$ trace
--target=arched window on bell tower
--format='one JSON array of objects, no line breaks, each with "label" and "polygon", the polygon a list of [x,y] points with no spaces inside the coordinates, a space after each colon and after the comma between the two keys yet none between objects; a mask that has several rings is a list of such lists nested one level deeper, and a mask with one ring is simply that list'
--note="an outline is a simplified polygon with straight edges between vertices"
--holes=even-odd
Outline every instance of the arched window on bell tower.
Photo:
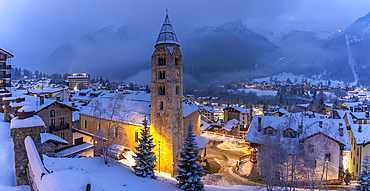
[{"label": "arched window on bell tower", "polygon": [[179,89],[179,85],[176,85],[176,95],[178,95],[180,91]]},{"label": "arched window on bell tower", "polygon": [[165,95],[165,86],[163,85],[159,85],[158,88],[158,95]]},{"label": "arched window on bell tower", "polygon": [[163,66],[167,65],[166,64],[166,58],[158,58],[158,65]]},{"label": "arched window on bell tower", "polygon": [[159,71],[158,74],[158,79],[165,79],[165,71]]},{"label": "arched window on bell tower", "polygon": [[159,108],[161,110],[163,110],[164,109],[163,104],[164,106],[163,101],[160,101]]}]

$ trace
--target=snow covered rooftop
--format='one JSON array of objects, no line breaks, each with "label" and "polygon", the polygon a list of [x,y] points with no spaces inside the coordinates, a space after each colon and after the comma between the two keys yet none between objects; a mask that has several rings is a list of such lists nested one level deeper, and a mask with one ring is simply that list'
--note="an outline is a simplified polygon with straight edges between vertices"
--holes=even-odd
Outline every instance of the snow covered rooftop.
[{"label": "snow covered rooftop", "polygon": [[[356,141],[356,144],[366,144],[370,142],[370,124],[351,124],[351,129],[354,137]],[[361,125],[361,131],[360,133],[359,128]]]},{"label": "snow covered rooftop", "polygon": [[166,17],[157,39],[156,45],[168,43],[169,44],[175,44],[179,45],[176,35],[172,26],[169,19],[168,14],[166,14]]},{"label": "snow covered rooftop", "polygon": [[[256,114],[252,121],[245,140],[247,142],[256,143],[261,144],[263,137],[268,135],[263,135],[264,128],[268,127],[272,127],[273,129],[282,131],[289,128],[293,130],[298,133],[299,131],[299,125],[303,123],[302,132],[298,137],[301,140],[307,138],[316,134],[320,132],[340,143],[345,145],[344,150],[350,150],[350,143],[348,133],[346,129],[345,122],[343,119],[328,119],[306,118],[300,118],[293,115],[286,116],[282,117],[266,116],[257,116]],[[261,132],[258,132],[258,118],[261,118]],[[343,136],[340,135],[339,127],[343,128]]]},{"label": "snow covered rooftop", "polygon": [[19,109],[18,108],[18,112],[32,112],[36,110],[31,106],[30,105],[26,105],[24,106]]},{"label": "snow covered rooftop", "polygon": [[197,111],[198,111],[198,108],[190,105],[191,104],[183,103],[183,116],[184,118],[187,117]]},{"label": "snow covered rooftop", "polygon": [[40,133],[41,141],[42,144],[46,142],[54,142],[62,144],[64,144],[68,145],[68,142],[61,138],[53,134],[47,133]]},{"label": "snow covered rooftop", "polygon": [[237,106],[231,106],[224,109],[231,108],[232,108],[240,112],[241,113],[250,113],[250,109],[244,108]]},{"label": "snow covered rooftop", "polygon": [[32,127],[41,126],[45,126],[45,124],[41,118],[39,116],[35,115],[32,117],[31,117],[24,119],[18,119],[18,117],[13,118],[11,121],[11,128],[19,128]]},{"label": "snow covered rooftop", "polygon": [[209,140],[208,138],[202,136],[196,135],[195,136],[195,142],[196,142],[199,149],[201,149],[206,148],[204,147],[208,144]]},{"label": "snow covered rooftop", "polygon": [[89,143],[82,143],[84,144],[77,145],[66,149],[56,153],[55,154],[56,157],[64,157],[77,153],[81,151],[85,151],[83,150],[89,149],[94,147],[95,146]]},{"label": "snow covered rooftop", "polygon": [[223,128],[224,129],[228,131],[231,131],[233,127],[234,127],[239,123],[241,123],[236,119],[231,119],[233,120],[229,120],[225,125]]}]

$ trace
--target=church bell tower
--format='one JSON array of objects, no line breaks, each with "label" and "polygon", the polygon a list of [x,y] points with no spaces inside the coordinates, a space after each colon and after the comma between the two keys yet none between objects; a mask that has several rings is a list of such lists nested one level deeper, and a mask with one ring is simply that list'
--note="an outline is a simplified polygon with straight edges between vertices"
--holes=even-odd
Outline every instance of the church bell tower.
[{"label": "church bell tower", "polygon": [[181,148],[185,138],[183,122],[183,75],[182,58],[180,50],[180,46],[173,28],[171,24],[167,12],[164,22],[157,39],[154,52],[151,58],[151,124],[154,137],[155,150],[157,158],[157,170],[170,173],[173,177],[176,173]]}]

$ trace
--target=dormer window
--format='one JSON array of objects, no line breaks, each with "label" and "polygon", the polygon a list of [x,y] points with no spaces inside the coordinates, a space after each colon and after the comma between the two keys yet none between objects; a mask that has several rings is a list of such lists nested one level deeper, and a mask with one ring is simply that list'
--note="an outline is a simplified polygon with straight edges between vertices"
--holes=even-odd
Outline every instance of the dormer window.
[{"label": "dormer window", "polygon": [[271,127],[270,126],[265,128],[264,129],[263,134],[266,135],[270,135],[270,136],[274,135],[274,131],[276,131]]},{"label": "dormer window", "polygon": [[283,136],[289,138],[296,138],[297,134],[294,130],[290,129],[287,129],[283,131]]},{"label": "dormer window", "polygon": [[166,64],[166,59],[164,58],[158,58],[158,65],[163,66],[167,65]]}]

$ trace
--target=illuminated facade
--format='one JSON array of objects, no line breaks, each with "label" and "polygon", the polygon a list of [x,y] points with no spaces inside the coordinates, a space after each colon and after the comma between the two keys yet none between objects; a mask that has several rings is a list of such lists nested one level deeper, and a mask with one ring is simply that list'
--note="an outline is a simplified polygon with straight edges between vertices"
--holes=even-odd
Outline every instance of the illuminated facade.
[{"label": "illuminated facade", "polygon": [[178,162],[180,152],[179,150],[184,142],[186,128],[184,128],[183,113],[183,79],[182,75],[183,71],[182,64],[182,58],[178,41],[167,14],[164,23],[162,27],[156,43],[154,52],[151,59],[151,123],[153,135],[158,134],[160,135],[155,137],[155,145],[160,142],[161,152],[161,157],[157,156],[161,164],[160,170],[174,175]]},{"label": "illuminated facade", "polygon": [[89,87],[91,84],[90,78],[90,74],[82,73],[71,73],[73,74],[68,74],[67,79],[69,82],[69,87],[75,90],[77,90],[77,86],[81,81],[85,87]]}]

